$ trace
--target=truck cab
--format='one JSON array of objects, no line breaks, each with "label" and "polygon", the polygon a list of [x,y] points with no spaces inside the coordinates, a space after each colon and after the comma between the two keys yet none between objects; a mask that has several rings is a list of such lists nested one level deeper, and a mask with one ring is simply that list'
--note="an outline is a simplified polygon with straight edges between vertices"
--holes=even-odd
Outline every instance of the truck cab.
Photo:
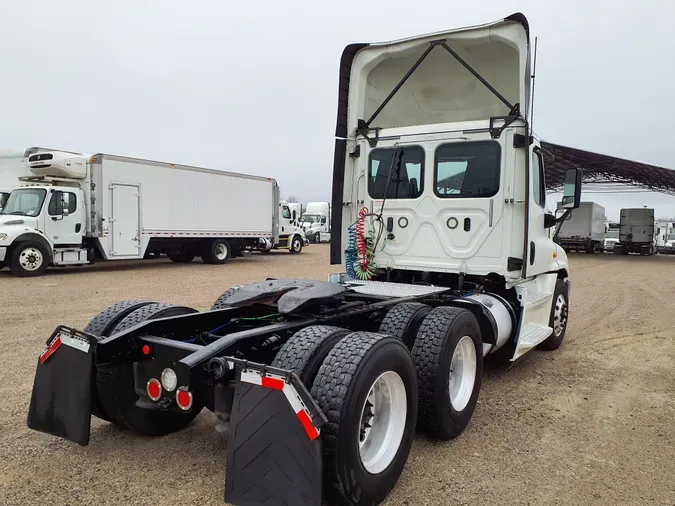
[{"label": "truck cab", "polygon": [[14,274],[24,276],[40,275],[49,265],[73,265],[90,263],[94,253],[82,246],[86,232],[87,206],[82,182],[86,177],[86,157],[71,153],[31,153],[27,162],[31,175],[19,178],[20,186],[12,190],[0,214],[0,266],[8,266]]},{"label": "truck cab", "polygon": [[301,225],[310,241],[316,243],[330,240],[330,202],[309,202],[301,218]]},{"label": "truck cab", "polygon": [[272,249],[288,249],[290,253],[297,254],[301,252],[303,248],[308,242],[304,230],[298,225],[299,213],[294,204],[290,204],[286,201],[280,200],[279,204],[278,229],[278,240],[274,245],[269,241],[265,241],[260,248],[264,251],[269,251]]},{"label": "truck cab", "polygon": [[[461,292],[477,285],[514,304],[517,314],[513,327],[517,333],[505,352],[512,360],[559,333],[553,322],[566,320],[570,282],[567,255],[555,239],[563,223],[546,210],[545,154],[532,134],[527,120],[530,100],[530,54],[527,21],[519,14],[498,23],[381,44],[352,44],[343,53],[336,140],[333,200],[331,263],[346,265],[345,277],[374,288],[373,283],[390,282],[452,287]],[[564,217],[580,205],[581,170],[571,168],[566,177],[563,202]],[[485,350],[496,351],[508,342],[506,337]]]},{"label": "truck cab", "polygon": [[[34,183],[13,189],[0,215],[0,261],[9,266],[15,274],[29,274],[42,272],[49,263],[68,262],[68,251],[79,250],[82,244],[86,211],[83,191],[77,187],[45,183],[41,184]],[[86,259],[86,251],[82,255],[75,253],[76,259]]]},{"label": "truck cab", "polygon": [[11,189],[5,188],[0,188],[0,213],[4,207],[11,192]]}]

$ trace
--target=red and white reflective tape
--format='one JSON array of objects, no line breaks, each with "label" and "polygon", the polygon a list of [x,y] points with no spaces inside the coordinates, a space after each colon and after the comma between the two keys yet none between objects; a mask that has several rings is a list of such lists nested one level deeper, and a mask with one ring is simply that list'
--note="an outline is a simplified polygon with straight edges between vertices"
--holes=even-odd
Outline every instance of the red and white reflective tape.
[{"label": "red and white reflective tape", "polygon": [[312,424],[312,420],[309,412],[297,391],[293,385],[285,381],[283,377],[268,373],[263,376],[260,372],[248,369],[241,372],[241,381],[271,389],[282,391],[289,403],[311,440],[317,439],[321,432]]},{"label": "red and white reflective tape", "polygon": [[91,345],[83,339],[77,338],[62,332],[60,332],[53,341],[49,344],[48,348],[41,353],[39,359],[40,364],[44,364],[58,349],[62,344],[74,348],[88,354]]}]

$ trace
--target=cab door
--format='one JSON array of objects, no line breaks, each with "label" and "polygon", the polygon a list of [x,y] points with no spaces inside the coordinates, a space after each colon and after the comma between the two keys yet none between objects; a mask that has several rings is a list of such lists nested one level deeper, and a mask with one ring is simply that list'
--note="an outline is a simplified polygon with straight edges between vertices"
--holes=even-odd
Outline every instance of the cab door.
[{"label": "cab door", "polygon": [[527,261],[526,276],[530,277],[550,271],[555,261],[554,254],[556,250],[554,243],[550,240],[550,230],[545,227],[546,201],[544,163],[542,155],[538,148],[530,149],[530,173],[528,235]]},{"label": "cab door", "polygon": [[45,223],[45,233],[56,246],[75,245],[81,245],[85,212],[84,205],[80,190],[54,190],[50,192]]}]

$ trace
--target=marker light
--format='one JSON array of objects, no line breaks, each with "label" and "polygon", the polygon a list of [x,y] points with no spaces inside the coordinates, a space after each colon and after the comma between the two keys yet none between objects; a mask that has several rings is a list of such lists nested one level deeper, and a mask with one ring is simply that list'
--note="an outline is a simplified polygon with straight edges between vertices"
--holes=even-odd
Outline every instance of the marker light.
[{"label": "marker light", "polygon": [[175,372],[171,368],[167,368],[162,371],[161,376],[161,383],[163,387],[166,391],[171,392],[175,390],[177,385],[177,377]]},{"label": "marker light", "polygon": [[151,400],[156,401],[161,397],[162,387],[159,381],[155,378],[151,378],[147,383],[146,387],[146,391],[148,396]]}]

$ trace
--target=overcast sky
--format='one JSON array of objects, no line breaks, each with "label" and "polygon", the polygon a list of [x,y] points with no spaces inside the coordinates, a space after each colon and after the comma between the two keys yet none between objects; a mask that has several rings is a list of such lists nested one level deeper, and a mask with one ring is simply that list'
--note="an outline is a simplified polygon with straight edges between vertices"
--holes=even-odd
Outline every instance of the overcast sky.
[{"label": "overcast sky", "polygon": [[[664,0],[567,1],[489,0],[474,3],[445,0],[344,0],[337,2],[287,0],[238,2],[218,0],[121,0],[98,2],[87,0],[5,0],[0,2],[0,148],[19,149],[35,145],[89,152],[103,152],[259,174],[277,178],[285,195],[296,195],[301,201],[329,199],[330,192],[339,59],[344,46],[352,42],[375,42],[497,20],[520,10],[526,15],[539,42],[534,130],[544,140],[672,168],[675,167],[675,143],[671,135],[675,112],[674,90],[675,2]],[[624,206],[656,205],[657,215],[675,215],[675,198],[645,194],[585,197],[603,203],[611,216]]]}]

